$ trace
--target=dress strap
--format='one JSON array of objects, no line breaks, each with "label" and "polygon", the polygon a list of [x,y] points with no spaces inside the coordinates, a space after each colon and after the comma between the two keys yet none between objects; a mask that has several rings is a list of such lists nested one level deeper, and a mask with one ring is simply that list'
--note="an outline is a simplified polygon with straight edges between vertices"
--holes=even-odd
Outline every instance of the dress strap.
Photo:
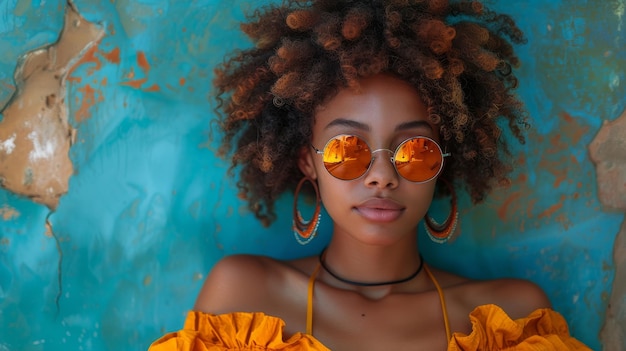
[{"label": "dress strap", "polygon": [[432,281],[435,286],[439,296],[442,310],[447,340],[449,342],[451,339],[451,333],[446,305],[444,296],[443,291],[432,273],[428,267],[428,265],[424,265],[424,269]]},{"label": "dress strap", "polygon": [[306,334],[313,336],[313,301],[314,289],[315,281],[321,266],[319,262],[311,275],[309,279],[308,286],[307,302],[306,325]]}]

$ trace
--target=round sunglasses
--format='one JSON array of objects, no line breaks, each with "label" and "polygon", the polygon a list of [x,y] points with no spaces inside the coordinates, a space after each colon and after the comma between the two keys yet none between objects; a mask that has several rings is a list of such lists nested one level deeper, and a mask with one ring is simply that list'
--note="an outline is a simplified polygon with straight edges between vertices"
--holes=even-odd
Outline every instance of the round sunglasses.
[{"label": "round sunglasses", "polygon": [[385,151],[392,154],[390,160],[399,175],[412,182],[419,183],[427,182],[435,178],[443,170],[443,158],[451,155],[448,153],[444,153],[436,141],[428,137],[422,136],[411,137],[399,144],[395,151],[388,149],[377,149],[372,151],[366,141],[355,135],[342,134],[333,137],[327,142],[322,151],[312,146],[316,153],[322,155],[325,168],[334,177],[343,180],[354,180],[366,174],[373,162],[373,154],[378,152]]}]

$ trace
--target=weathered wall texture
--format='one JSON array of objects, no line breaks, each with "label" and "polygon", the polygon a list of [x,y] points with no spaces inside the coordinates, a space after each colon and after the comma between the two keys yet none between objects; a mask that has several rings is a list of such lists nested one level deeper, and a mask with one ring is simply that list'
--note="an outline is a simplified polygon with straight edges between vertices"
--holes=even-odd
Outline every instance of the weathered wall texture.
[{"label": "weathered wall texture", "polygon": [[78,59],[84,50],[94,45],[104,32],[96,26],[84,20],[72,6],[67,6],[63,30],[57,42],[47,47],[33,51],[22,57],[15,74],[16,91],[8,104],[2,111],[4,118],[0,123],[0,185],[15,194],[26,196],[53,209],[58,205],[59,197],[67,192],[69,179],[73,172],[73,167],[69,157],[69,149],[74,141],[75,130],[69,125],[66,98],[66,80],[71,67]]},{"label": "weathered wall texture", "polygon": [[[208,99],[213,68],[231,48],[248,44],[237,31],[237,23],[250,8],[267,1],[81,0],[73,1],[82,19],[71,13],[65,0],[0,0],[0,175],[4,189],[0,187],[0,350],[145,350],[148,344],[167,330],[179,329],[208,269],[223,255],[246,252],[289,258],[318,253],[328,240],[329,218],[323,214],[320,237],[304,248],[292,239],[289,195],[279,201],[279,220],[269,228],[261,228],[236,195],[234,181],[226,176],[227,165],[213,154],[215,144],[209,141],[212,112]],[[522,62],[519,94],[527,105],[532,125],[525,145],[513,147],[518,166],[511,187],[497,190],[485,203],[472,208],[466,195],[461,193],[461,235],[446,246],[429,243],[424,233],[419,233],[424,256],[431,264],[477,278],[511,276],[532,279],[546,290],[555,308],[569,320],[571,332],[594,349],[624,350],[626,304],[624,230],[625,176],[624,116],[617,118],[626,108],[626,70],[625,1],[552,0],[488,1],[492,8],[512,14],[528,36],[528,44],[517,48]]]},{"label": "weathered wall texture", "polygon": [[[599,198],[603,205],[610,209],[626,213],[626,110],[620,118],[604,124],[594,139],[589,148],[591,159],[596,165]],[[606,350],[623,350],[626,343],[626,219],[622,224],[621,229],[615,240],[613,255],[615,267],[615,276],[607,310],[605,323],[602,330],[601,338]]]}]

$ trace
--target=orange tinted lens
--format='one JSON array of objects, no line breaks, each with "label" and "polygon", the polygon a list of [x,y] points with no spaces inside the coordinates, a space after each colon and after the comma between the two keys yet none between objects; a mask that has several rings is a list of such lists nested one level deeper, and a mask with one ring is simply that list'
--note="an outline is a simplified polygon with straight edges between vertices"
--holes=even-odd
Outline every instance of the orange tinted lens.
[{"label": "orange tinted lens", "polygon": [[323,156],[323,160],[325,167],[331,175],[339,179],[346,180],[350,180],[355,179],[363,175],[369,167],[371,160],[371,153],[369,148],[365,142],[356,136],[348,135],[339,135],[330,140],[325,146]]},{"label": "orange tinted lens", "polygon": [[440,148],[435,141],[424,137],[416,137],[407,140],[400,145],[397,150],[394,157],[396,169],[400,175],[408,180],[415,182],[424,182],[432,179],[438,175],[442,167],[443,156]]}]

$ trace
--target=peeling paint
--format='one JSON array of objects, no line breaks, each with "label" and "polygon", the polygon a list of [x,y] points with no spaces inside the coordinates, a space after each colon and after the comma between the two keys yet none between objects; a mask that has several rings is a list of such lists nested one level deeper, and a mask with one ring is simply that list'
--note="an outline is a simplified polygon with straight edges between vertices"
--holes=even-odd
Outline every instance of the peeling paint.
[{"label": "peeling paint", "polygon": [[[562,112],[555,118],[558,132],[547,137],[539,134],[534,130],[530,132],[529,141],[538,149],[542,150],[535,158],[536,165],[530,165],[523,154],[517,159],[516,164],[522,173],[516,174],[507,192],[495,192],[487,204],[489,211],[495,211],[502,223],[506,225],[517,225],[514,231],[524,231],[526,226],[537,227],[542,223],[549,221],[560,223],[564,229],[568,229],[571,222],[568,209],[572,201],[583,201],[591,196],[591,191],[586,191],[590,184],[578,182],[574,183],[575,175],[581,173],[584,165],[571,152],[572,145],[578,145],[585,136],[589,134],[590,127],[582,123],[582,119],[572,116],[568,113]],[[555,193],[554,198],[550,200],[545,194],[541,194],[540,199],[533,188],[537,186],[537,177],[542,184],[549,184]],[[478,231],[486,236],[491,236],[486,228]],[[535,172],[531,180],[527,172]],[[517,219],[517,223],[512,222],[513,217]]]},{"label": "peeling paint", "polygon": [[[626,212],[626,110],[620,117],[614,121],[605,123],[589,146],[590,157],[596,166],[596,170],[598,182],[598,195],[603,205],[610,209]],[[616,238],[613,249],[613,257],[615,269],[615,274],[611,293],[609,297],[605,321],[600,335],[605,351],[620,351],[626,344],[626,298],[626,221],[625,219]]]},{"label": "peeling paint", "polygon": [[151,67],[149,62],[148,61],[144,52],[143,51],[139,51],[138,53],[137,51],[137,63],[142,70],[147,74],[150,70]]},{"label": "peeling paint", "polygon": [[15,148],[15,143],[16,135],[14,132],[9,138],[4,141],[0,141],[0,150],[8,155],[12,153]]},{"label": "peeling paint", "polygon": [[498,216],[502,221],[506,221],[508,217],[510,212],[516,212],[519,205],[519,200],[523,194],[518,191],[512,193],[502,204],[497,211]]},{"label": "peeling paint", "polygon": [[7,205],[3,205],[5,206],[0,207],[0,218],[1,218],[5,221],[7,221],[18,218],[20,214],[17,210]]},{"label": "peeling paint", "polygon": [[147,80],[147,78],[142,78],[140,79],[128,81],[121,83],[123,85],[132,87],[136,89],[139,89]]},{"label": "peeling paint", "polygon": [[119,47],[114,48],[114,49],[107,53],[103,53],[103,57],[108,61],[115,64],[119,64],[120,62],[120,51]]},{"label": "peeling paint", "polygon": [[[74,68],[82,65],[91,64],[87,70],[87,75],[91,75],[102,68],[102,63],[100,59],[95,55],[98,51],[97,46],[90,46],[82,55],[78,60],[74,66]],[[73,70],[72,68],[70,71],[70,75]]]},{"label": "peeling paint", "polygon": [[28,157],[30,162],[34,163],[40,160],[45,159],[51,158],[54,154],[56,150],[55,139],[47,139],[43,137],[38,136],[36,131],[31,131],[26,137],[31,141],[33,145]]},{"label": "peeling paint", "polygon": [[64,27],[57,42],[44,48],[34,50],[24,56],[18,65],[15,74],[16,90],[6,107],[0,110],[4,118],[0,122],[0,149],[6,155],[0,159],[0,176],[2,187],[16,194],[29,197],[36,202],[44,204],[54,210],[58,204],[59,198],[67,192],[69,178],[73,173],[73,166],[68,154],[75,133],[68,122],[68,108],[65,101],[66,91],[66,79],[70,71],[78,62],[85,50],[93,50],[104,32],[100,27],[84,20],[70,1],[66,9]]},{"label": "peeling paint", "polygon": [[[74,114],[74,121],[77,123],[82,123],[87,119],[91,117],[90,108],[92,106],[98,102],[102,102],[103,100],[102,94],[99,90],[95,89],[89,84],[85,84],[83,87],[78,89],[78,92],[83,94],[82,95],[78,94],[75,97],[77,105],[79,105]],[[106,86],[106,79],[101,84]]]},{"label": "peeling paint", "polygon": [[605,123],[589,146],[591,160],[595,163],[598,180],[598,195],[603,205],[610,209],[623,211],[626,212],[626,117],[626,111],[624,111],[620,117],[613,121]]},{"label": "peeling paint", "polygon": [[144,89],[144,91],[149,92],[157,92],[161,90],[158,84],[154,84]]},{"label": "peeling paint", "polygon": [[552,205],[545,210],[538,214],[537,217],[539,219],[546,217],[550,217],[555,213],[561,209],[562,209],[564,202],[567,198],[563,195],[562,195],[558,203]]},{"label": "peeling paint", "polygon": [[617,30],[618,32],[622,30],[622,26],[623,22],[622,19],[626,10],[626,0],[618,0],[616,3],[614,14],[616,15],[618,19],[618,23]]}]

